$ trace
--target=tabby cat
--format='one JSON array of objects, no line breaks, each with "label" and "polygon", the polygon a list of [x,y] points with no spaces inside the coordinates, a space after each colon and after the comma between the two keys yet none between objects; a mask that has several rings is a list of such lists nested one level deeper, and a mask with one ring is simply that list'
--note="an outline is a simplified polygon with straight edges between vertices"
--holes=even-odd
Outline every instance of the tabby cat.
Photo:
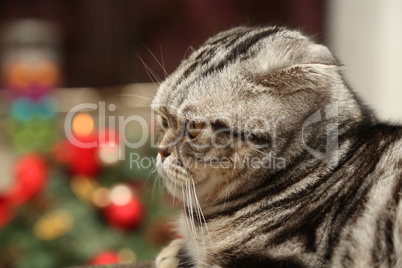
[{"label": "tabby cat", "polygon": [[190,55],[160,86],[151,107],[159,116],[159,130],[157,167],[167,189],[173,195],[183,201],[184,209],[178,223],[179,238],[163,249],[156,259],[156,267],[319,267],[402,267],[402,128],[377,122],[375,116],[363,106],[346,84],[340,72],[340,65],[326,46],[315,43],[301,32],[280,27],[255,28],[239,27],[217,34]]}]

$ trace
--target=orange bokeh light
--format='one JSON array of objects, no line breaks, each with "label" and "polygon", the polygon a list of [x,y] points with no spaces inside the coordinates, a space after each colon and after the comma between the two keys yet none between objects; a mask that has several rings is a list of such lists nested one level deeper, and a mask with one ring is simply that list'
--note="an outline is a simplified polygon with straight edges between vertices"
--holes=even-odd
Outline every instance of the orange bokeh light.
[{"label": "orange bokeh light", "polygon": [[93,133],[94,129],[94,121],[91,115],[87,113],[80,113],[75,116],[73,120],[72,127],[74,134],[81,136],[87,136]]}]

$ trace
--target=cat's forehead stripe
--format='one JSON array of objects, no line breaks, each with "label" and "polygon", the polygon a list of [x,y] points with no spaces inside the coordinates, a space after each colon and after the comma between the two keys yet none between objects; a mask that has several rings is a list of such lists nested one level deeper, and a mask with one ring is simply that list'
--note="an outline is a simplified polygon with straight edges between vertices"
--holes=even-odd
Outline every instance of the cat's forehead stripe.
[{"label": "cat's forehead stripe", "polygon": [[[270,29],[261,30],[259,32],[248,30],[250,31],[242,31],[240,35],[236,35],[230,40],[222,40],[226,43],[219,43],[219,46],[224,45],[227,50],[226,57],[221,58],[219,62],[210,62],[217,54],[216,49],[211,49],[211,53],[208,54],[208,58],[204,57],[194,63],[197,66],[207,63],[205,62],[210,63],[210,67],[199,76],[204,77],[213,72],[218,71],[222,69],[227,65],[231,63],[240,55],[246,54],[249,48],[255,44],[263,38],[265,38],[279,31],[279,28],[268,28]],[[252,36],[238,42],[239,39],[247,34],[251,34]],[[196,68],[191,68],[191,66],[187,69],[191,69],[192,72]],[[182,79],[187,77],[185,75]]]},{"label": "cat's forehead stripe", "polygon": [[233,45],[235,42],[247,33],[251,31],[249,28],[248,31],[238,31],[229,34],[217,39],[212,42],[206,44],[204,49],[199,51],[199,54],[195,58],[194,62],[190,66],[186,68],[181,76],[177,81],[180,82],[187,78],[190,74],[194,72],[196,68],[202,65],[208,64],[216,55],[218,50],[222,47],[222,44],[226,44],[226,48],[229,48],[228,45],[229,44]]},{"label": "cat's forehead stripe", "polygon": [[[208,50],[201,51],[199,55],[204,54],[205,56],[198,60],[196,60],[186,68],[183,73],[177,80],[175,85],[171,85],[172,89],[166,99],[167,102],[172,103],[174,98],[180,97],[184,99],[185,95],[176,94],[184,85],[187,89],[199,79],[207,76],[214,72],[220,71],[226,66],[234,62],[237,57],[244,54],[244,59],[248,58],[247,53],[252,46],[259,42],[259,41],[283,30],[283,28],[277,27],[271,27],[273,28],[263,29],[246,30],[243,28],[239,35],[229,35],[233,38],[222,38],[222,42],[218,43],[216,47],[212,47]],[[199,75],[193,76],[192,80],[185,83],[182,82],[187,78],[198,68],[206,64],[209,64],[209,68]],[[213,58],[217,56],[218,50],[223,45],[225,45],[226,50],[220,52],[222,53],[226,52],[224,56],[219,58],[218,61],[212,61]],[[241,39],[241,37],[246,37],[248,38]],[[182,99],[177,102],[182,102]],[[252,36],[248,36],[249,33]]]},{"label": "cat's forehead stripe", "polygon": [[202,76],[206,76],[212,72],[221,70],[227,65],[233,62],[238,56],[242,55],[246,55],[246,54],[250,47],[251,47],[263,38],[265,38],[273,34],[278,32],[280,30],[277,28],[272,28],[274,29],[269,29],[255,34],[251,37],[244,40],[239,43],[234,47],[233,47],[229,53],[227,53],[227,57],[222,59],[219,63],[214,64],[208,69],[204,72]]},{"label": "cat's forehead stripe", "polygon": [[215,45],[220,44],[227,41],[231,38],[234,37],[238,37],[242,35],[247,31],[251,31],[253,29],[245,27],[244,27],[241,27],[233,29],[230,30],[217,35],[217,36],[210,41],[205,42],[209,45]]}]

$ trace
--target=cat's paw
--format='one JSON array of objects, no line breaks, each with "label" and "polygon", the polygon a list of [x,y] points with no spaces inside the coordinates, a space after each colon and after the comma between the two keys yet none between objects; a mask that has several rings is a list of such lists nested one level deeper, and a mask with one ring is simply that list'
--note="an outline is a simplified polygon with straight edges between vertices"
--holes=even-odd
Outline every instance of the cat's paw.
[{"label": "cat's paw", "polygon": [[184,246],[184,240],[182,239],[177,239],[175,240],[174,240],[166,247],[160,252],[156,259],[156,268],[175,268],[179,267],[180,260],[178,254],[179,256],[179,252]]}]

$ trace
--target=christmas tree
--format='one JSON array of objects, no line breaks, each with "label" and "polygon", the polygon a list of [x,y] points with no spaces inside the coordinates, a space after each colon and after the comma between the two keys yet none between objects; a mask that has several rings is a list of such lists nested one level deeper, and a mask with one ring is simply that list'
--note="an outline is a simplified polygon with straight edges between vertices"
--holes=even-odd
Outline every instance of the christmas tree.
[{"label": "christmas tree", "polygon": [[[5,89],[3,98],[8,104],[8,113],[3,121],[7,130],[2,138],[8,153],[4,156],[11,165],[2,175],[0,187],[0,267],[21,268],[37,267],[44,268],[65,267],[92,264],[120,263],[153,260],[159,248],[174,236],[169,223],[174,208],[170,205],[172,200],[164,195],[162,187],[158,182],[154,164],[156,152],[148,130],[153,128],[152,117],[139,115],[135,109],[128,112],[140,119],[150,129],[127,125],[129,120],[114,121],[120,108],[112,103],[107,106],[110,113],[115,112],[112,116],[99,113],[106,108],[107,98],[96,104],[96,111],[71,110],[67,113],[61,113],[56,109],[66,99],[53,97],[61,78],[59,65],[54,48],[56,42],[49,27],[40,22],[25,21],[12,28],[8,34],[10,48],[4,52],[2,71],[2,81]],[[28,43],[24,42],[28,32],[33,34]],[[104,124],[105,118],[109,118],[108,123]]]},{"label": "christmas tree", "polygon": [[[95,178],[79,175],[71,175],[71,171],[54,164],[49,159],[43,160],[39,155],[29,154],[21,157],[16,165],[17,173],[20,166],[31,165],[29,175],[36,168],[38,176],[28,175],[31,185],[36,178],[37,186],[33,185],[30,189],[37,188],[38,192],[32,197],[24,198],[29,194],[24,191],[15,191],[3,196],[0,205],[2,210],[0,236],[0,267],[66,267],[75,265],[142,261],[152,260],[162,245],[172,238],[172,232],[169,226],[169,216],[173,208],[167,205],[171,201],[163,195],[159,186],[152,186],[155,175],[152,169],[129,169],[120,162],[118,166],[103,168]],[[26,199],[19,204],[10,204],[19,199]],[[46,172],[47,176],[45,183],[42,179]],[[143,179],[148,177],[148,182]]]}]

